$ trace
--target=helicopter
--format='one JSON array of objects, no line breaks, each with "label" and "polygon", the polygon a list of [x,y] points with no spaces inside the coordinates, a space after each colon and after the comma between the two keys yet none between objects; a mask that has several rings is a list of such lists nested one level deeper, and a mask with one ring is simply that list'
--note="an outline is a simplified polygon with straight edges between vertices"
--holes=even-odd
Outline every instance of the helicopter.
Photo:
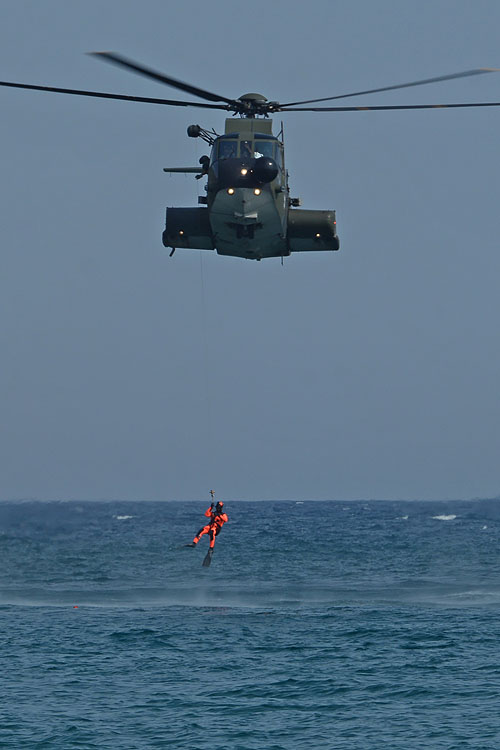
[{"label": "helicopter", "polygon": [[279,132],[274,136],[271,115],[283,112],[331,112],[397,110],[500,106],[500,102],[361,106],[307,106],[329,101],[440,82],[448,80],[500,71],[496,68],[479,68],[410,82],[332,96],[284,103],[269,100],[260,93],[248,93],[234,99],[217,94],[163,74],[114,52],[90,52],[93,56],[194,96],[205,101],[195,102],[136,96],[0,81],[1,86],[118,100],[227,111],[233,114],[225,120],[224,134],[195,125],[187,127],[187,136],[204,140],[211,148],[210,155],[201,156],[198,167],[164,167],[167,173],[193,173],[198,180],[206,177],[205,195],[199,196],[197,207],[168,207],[162,241],[172,256],[177,248],[216,250],[217,254],[257,260],[288,257],[292,252],[337,251],[340,246],[334,210],[300,209],[300,199],[291,197],[285,165],[283,123]]}]

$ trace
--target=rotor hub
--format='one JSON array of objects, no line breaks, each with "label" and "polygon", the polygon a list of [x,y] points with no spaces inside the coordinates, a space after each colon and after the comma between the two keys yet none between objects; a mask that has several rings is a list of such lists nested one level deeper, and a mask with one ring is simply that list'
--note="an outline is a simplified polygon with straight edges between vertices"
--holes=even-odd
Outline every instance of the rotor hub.
[{"label": "rotor hub", "polygon": [[267,116],[268,113],[276,110],[277,102],[269,102],[266,97],[258,93],[247,93],[236,99],[236,107],[234,107],[234,111],[244,117],[253,117],[257,115]]}]

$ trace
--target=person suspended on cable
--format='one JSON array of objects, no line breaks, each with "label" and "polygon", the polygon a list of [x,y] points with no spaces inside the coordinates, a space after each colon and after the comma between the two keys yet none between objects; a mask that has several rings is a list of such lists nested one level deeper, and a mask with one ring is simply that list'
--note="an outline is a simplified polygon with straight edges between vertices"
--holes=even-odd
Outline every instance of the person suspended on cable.
[{"label": "person suspended on cable", "polygon": [[[202,536],[209,533],[209,549],[214,549],[215,538],[220,532],[224,523],[228,522],[228,517],[224,510],[224,503],[220,501],[216,503],[212,502],[210,506],[205,512],[205,516],[210,519],[209,522],[200,529],[195,536],[192,543],[185,546],[195,547]],[[213,491],[211,491],[212,499],[214,495]]]}]

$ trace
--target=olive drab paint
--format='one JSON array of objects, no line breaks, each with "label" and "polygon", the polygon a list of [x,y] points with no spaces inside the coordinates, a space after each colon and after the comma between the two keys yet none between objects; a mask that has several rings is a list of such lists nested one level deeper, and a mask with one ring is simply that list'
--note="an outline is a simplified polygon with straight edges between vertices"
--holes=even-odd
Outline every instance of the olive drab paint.
[{"label": "olive drab paint", "polygon": [[[168,172],[196,172],[198,178],[207,176],[206,195],[199,199],[205,208],[167,208],[163,245],[173,249],[180,248],[207,249],[216,250],[218,254],[258,260],[264,258],[289,256],[291,252],[339,250],[339,241],[336,231],[335,211],[298,210],[299,199],[291,198],[284,158],[283,125],[277,137],[273,135],[271,119],[252,117],[226,118],[224,135],[217,136],[198,126],[188,126],[188,136],[204,138],[211,146],[211,156],[201,158],[202,167],[176,168],[164,168]],[[247,94],[240,100],[257,102],[268,101],[260,94]]]}]

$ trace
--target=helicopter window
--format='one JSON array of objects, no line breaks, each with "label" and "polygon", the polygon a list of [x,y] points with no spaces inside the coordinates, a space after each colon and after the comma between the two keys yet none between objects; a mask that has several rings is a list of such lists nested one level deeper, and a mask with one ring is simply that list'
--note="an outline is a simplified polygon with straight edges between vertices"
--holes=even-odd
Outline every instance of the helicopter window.
[{"label": "helicopter window", "polygon": [[225,159],[232,158],[237,156],[237,140],[220,140],[218,146],[218,159]]},{"label": "helicopter window", "polygon": [[274,148],[275,144],[273,142],[259,141],[261,140],[255,142],[254,157],[257,159],[263,156],[274,158]]},{"label": "helicopter window", "polygon": [[240,148],[240,157],[242,158],[249,159],[253,157],[252,141],[241,141]]}]

